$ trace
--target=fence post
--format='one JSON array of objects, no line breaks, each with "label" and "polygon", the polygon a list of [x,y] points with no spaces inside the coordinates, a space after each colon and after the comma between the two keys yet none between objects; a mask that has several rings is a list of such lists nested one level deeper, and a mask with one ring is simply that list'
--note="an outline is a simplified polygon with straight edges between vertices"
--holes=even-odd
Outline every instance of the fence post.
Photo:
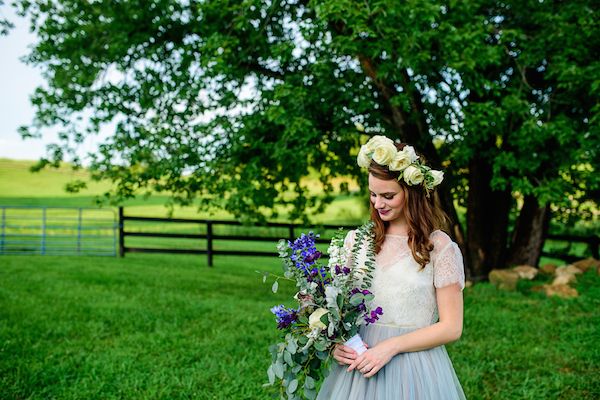
[{"label": "fence post", "polygon": [[78,217],[77,236],[77,253],[80,254],[81,252],[81,248],[82,230],[82,207],[78,208]]},{"label": "fence post", "polygon": [[599,254],[599,250],[600,238],[597,236],[592,236],[589,242],[589,246],[593,257],[596,259],[600,259]]},{"label": "fence post", "polygon": [[207,248],[208,266],[211,267],[213,266],[213,238],[212,225],[212,221],[207,221]]},{"label": "fence post", "polygon": [[123,207],[119,205],[118,214],[118,224],[119,246],[119,257],[124,257],[125,253],[124,244],[124,230]]},{"label": "fence post", "polygon": [[5,240],[6,232],[5,234],[6,218],[6,208],[2,207],[1,229],[0,238],[0,252],[2,255],[5,251]]},{"label": "fence post", "polygon": [[45,256],[46,238],[46,227],[47,217],[46,213],[47,209],[48,208],[44,207],[42,209],[42,228],[41,249],[41,254]]}]

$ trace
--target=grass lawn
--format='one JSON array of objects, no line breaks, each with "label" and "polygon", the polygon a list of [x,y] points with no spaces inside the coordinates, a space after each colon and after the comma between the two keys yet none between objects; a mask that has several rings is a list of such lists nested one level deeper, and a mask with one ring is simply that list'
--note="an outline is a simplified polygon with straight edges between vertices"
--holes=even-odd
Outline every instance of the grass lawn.
[{"label": "grass lawn", "polygon": [[[294,288],[283,282],[278,294],[273,294],[255,270],[280,271],[279,261],[274,258],[215,257],[215,268],[207,268],[205,257],[133,254],[124,258],[0,256],[0,399],[268,399],[271,395],[263,388],[270,359],[267,347],[278,339],[270,307],[290,299]],[[579,279],[580,297],[572,300],[550,299],[531,291],[532,283],[523,283],[515,293],[500,292],[485,282],[465,290],[465,328],[461,340],[447,347],[468,399],[595,399],[600,397],[600,314],[600,277],[589,272]]]}]

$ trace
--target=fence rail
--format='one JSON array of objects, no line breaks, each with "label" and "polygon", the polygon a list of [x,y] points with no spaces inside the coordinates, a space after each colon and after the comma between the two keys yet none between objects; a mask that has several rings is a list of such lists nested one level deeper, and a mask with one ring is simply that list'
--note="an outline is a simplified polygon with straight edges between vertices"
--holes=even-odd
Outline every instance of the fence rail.
[{"label": "fence rail", "polygon": [[592,256],[597,259],[600,259],[599,255],[600,237],[596,236],[589,236],[585,237],[581,236],[565,234],[549,234],[546,239],[567,242],[569,246],[564,251],[556,252],[541,251],[543,256],[561,259],[567,262],[573,262],[582,258],[568,253],[573,243],[583,243],[587,245]]},{"label": "fence rail", "polygon": [[[124,215],[123,207],[119,207],[119,256],[124,257],[126,253],[163,253],[208,255],[208,266],[213,266],[213,256],[218,255],[263,256],[272,256],[278,254],[274,251],[236,250],[218,250],[214,248],[214,241],[276,242],[282,237],[266,236],[254,236],[230,234],[215,234],[213,228],[217,226],[235,226],[246,227],[241,222],[226,220],[218,220],[175,218],[168,218],[133,216]],[[124,241],[128,237],[199,239],[206,240],[206,249],[180,248],[162,248],[126,246]],[[188,233],[127,231],[127,221],[174,223],[179,223],[205,226],[206,233]],[[296,232],[301,228],[315,229],[317,227],[298,224],[271,222],[251,227],[287,228],[287,238],[291,240],[296,239]],[[318,228],[330,230],[341,228],[349,229],[355,227],[346,225],[326,225],[318,225]],[[329,243],[330,239],[320,238],[315,241],[322,244]]]},{"label": "fence rail", "polygon": [[117,232],[118,223],[114,210],[91,208],[7,206],[0,206],[0,254],[11,255],[24,255],[28,254],[47,255],[77,255],[116,256]]}]

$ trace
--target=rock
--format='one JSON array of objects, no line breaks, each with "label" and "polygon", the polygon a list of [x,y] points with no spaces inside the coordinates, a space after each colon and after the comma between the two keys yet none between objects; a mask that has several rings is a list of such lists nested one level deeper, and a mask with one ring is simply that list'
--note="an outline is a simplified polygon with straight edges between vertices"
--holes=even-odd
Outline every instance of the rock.
[{"label": "rock", "polygon": [[567,265],[566,265],[558,267],[555,272],[555,276],[559,276],[565,274],[569,275],[570,274],[574,275],[577,274],[583,274],[582,270],[571,264]]},{"label": "rock", "polygon": [[557,275],[554,279],[552,283],[552,286],[564,285],[568,285],[568,284],[576,281],[576,277],[574,274],[566,273],[562,273],[564,274]]},{"label": "rock", "polygon": [[519,278],[523,279],[532,280],[536,277],[538,273],[538,269],[529,265],[519,265],[521,266],[514,267],[512,270],[518,273],[519,277]]},{"label": "rock", "polygon": [[578,297],[578,294],[577,290],[567,285],[544,285],[545,292],[547,296],[557,296],[563,298],[571,298]]},{"label": "rock", "polygon": [[517,282],[519,278],[519,274],[513,270],[501,269],[494,269],[488,274],[489,281],[500,289],[509,290],[515,290]]},{"label": "rock", "polygon": [[550,263],[549,263],[540,267],[540,272],[541,272],[548,275],[553,275],[556,269],[557,269],[557,265]]},{"label": "rock", "polygon": [[600,260],[598,260],[592,257],[589,257],[589,258],[581,260],[578,261],[573,263],[573,266],[584,272],[586,272],[590,269],[597,270],[600,266]]}]

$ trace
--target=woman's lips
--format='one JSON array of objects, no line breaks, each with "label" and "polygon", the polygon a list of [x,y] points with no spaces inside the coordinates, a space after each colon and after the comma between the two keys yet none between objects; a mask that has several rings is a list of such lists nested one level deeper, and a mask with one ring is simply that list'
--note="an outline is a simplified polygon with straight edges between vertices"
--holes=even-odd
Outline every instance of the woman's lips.
[{"label": "woman's lips", "polygon": [[389,213],[389,210],[378,210],[379,214],[381,215],[385,215]]}]

